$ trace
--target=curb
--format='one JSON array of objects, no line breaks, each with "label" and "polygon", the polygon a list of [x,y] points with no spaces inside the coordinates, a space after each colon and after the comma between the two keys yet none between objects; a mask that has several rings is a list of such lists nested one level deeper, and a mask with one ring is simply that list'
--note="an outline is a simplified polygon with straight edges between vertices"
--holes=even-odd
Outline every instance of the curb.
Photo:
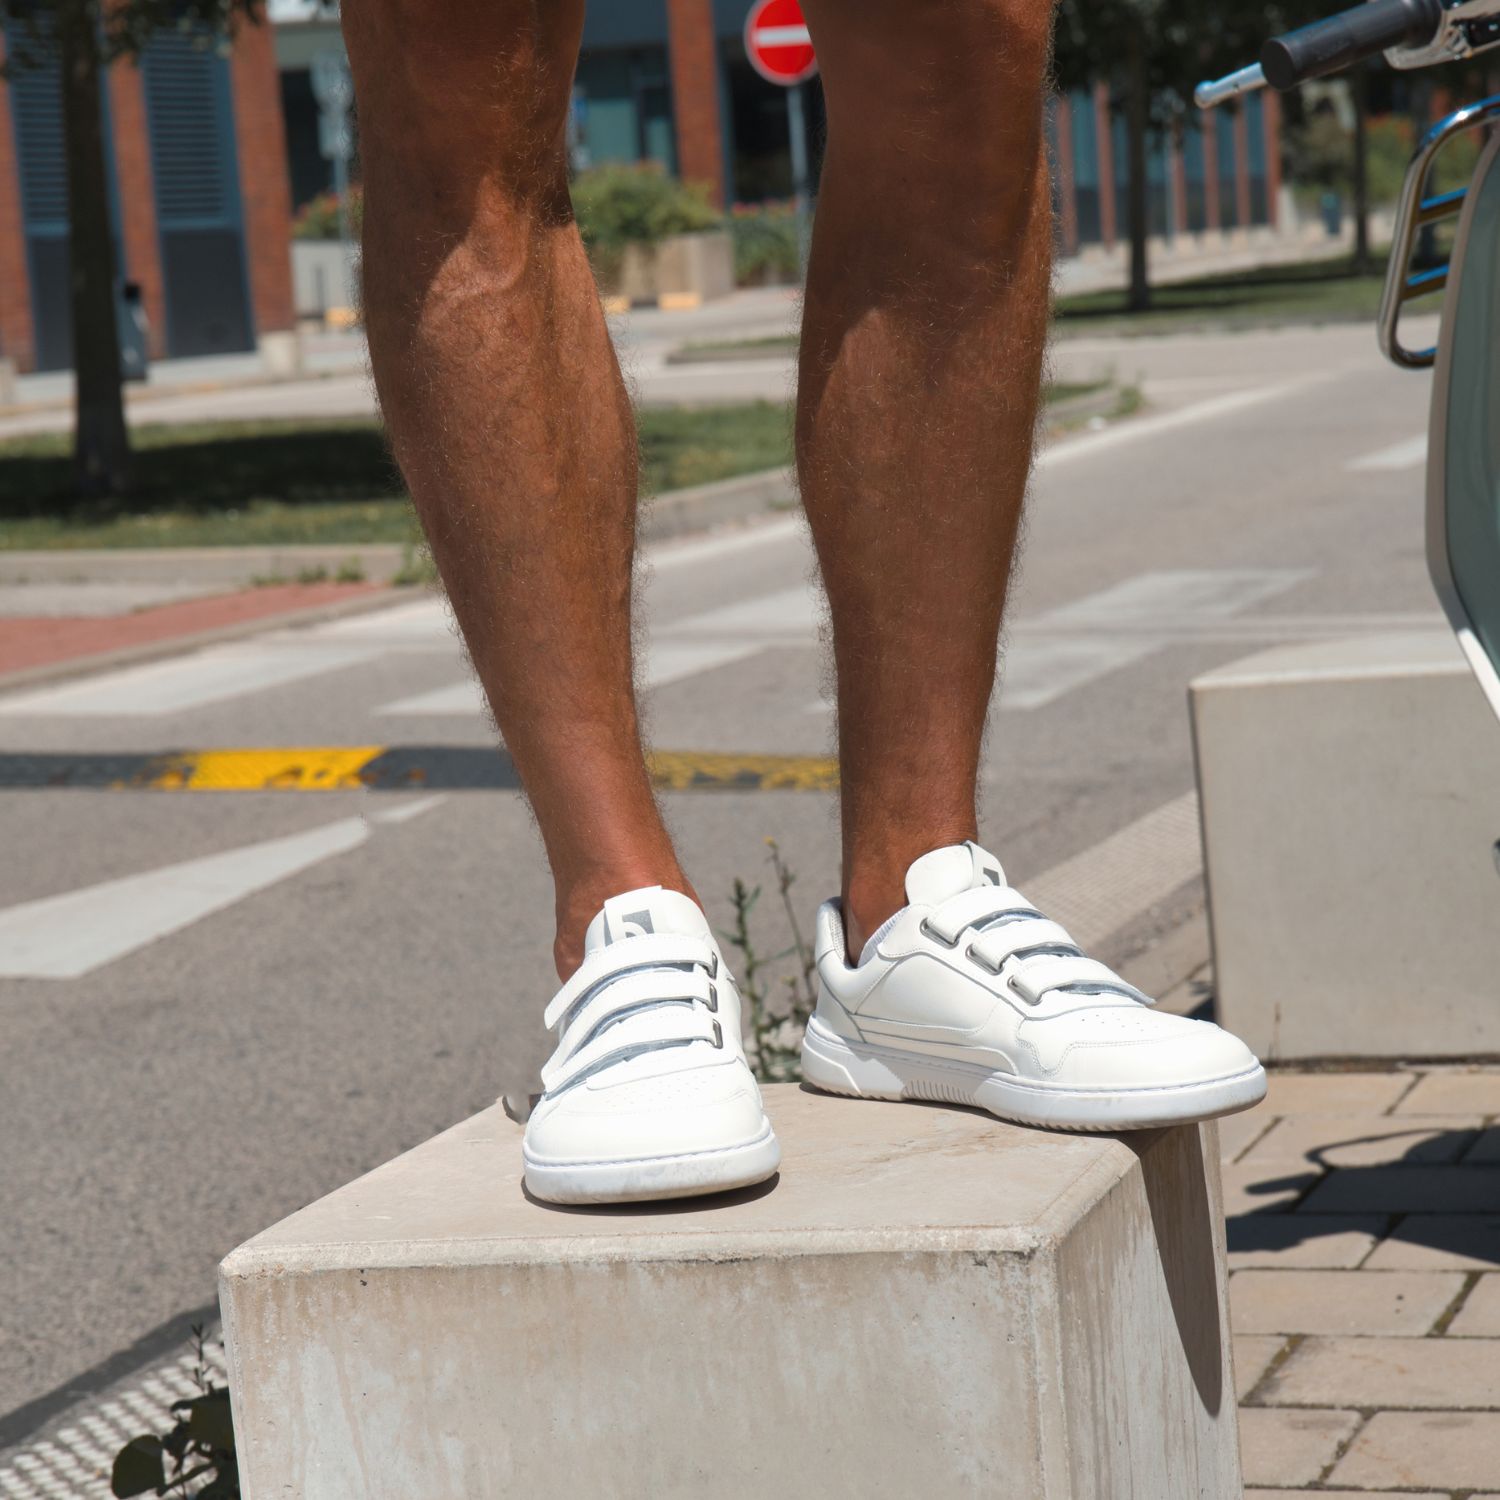
[{"label": "curb", "polygon": [[[329,544],[193,548],[146,548],[0,551],[0,585],[35,583],[207,583],[248,586],[257,579],[281,576],[293,581],[303,571],[322,568],[333,574],[346,563],[357,562],[368,581],[387,582],[408,562],[409,546],[390,544]],[[700,531],[797,503],[790,471],[774,468],[642,499],[640,513],[639,538],[649,543]]]},{"label": "curb", "polygon": [[414,598],[417,590],[390,588],[347,599],[242,621],[100,653],[92,653],[60,661],[46,663],[0,675],[0,695],[15,690],[150,662],[277,629],[299,628],[375,611]]},{"label": "curb", "polygon": [[770,510],[795,508],[797,501],[795,486],[790,471],[782,468],[759,471],[704,485],[664,493],[656,497],[643,498],[640,513],[639,536],[642,542],[649,543],[675,538],[754,517]]},{"label": "curb", "polygon": [[0,551],[0,584],[55,583],[203,583],[250,587],[256,580],[283,577],[294,582],[299,573],[320,567],[333,574],[346,564],[356,561],[368,581],[387,583],[404,565],[408,548],[399,543],[333,544],[190,548],[144,548]]}]

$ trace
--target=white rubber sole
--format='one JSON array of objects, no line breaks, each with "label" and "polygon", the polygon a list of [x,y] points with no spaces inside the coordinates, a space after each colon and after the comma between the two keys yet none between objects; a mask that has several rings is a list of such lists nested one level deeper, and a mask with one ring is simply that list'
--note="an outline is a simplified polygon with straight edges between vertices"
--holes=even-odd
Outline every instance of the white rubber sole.
[{"label": "white rubber sole", "polygon": [[764,1121],[762,1131],[753,1139],[730,1147],[661,1157],[589,1161],[548,1161],[533,1157],[523,1144],[524,1179],[527,1190],[536,1198],[559,1204],[609,1204],[699,1196],[755,1185],[771,1177],[779,1167],[782,1153],[769,1121]]},{"label": "white rubber sole", "polygon": [[1236,1074],[1183,1085],[1134,1089],[1082,1090],[1031,1082],[969,1062],[943,1059],[841,1038],[814,1017],[808,1024],[802,1048],[802,1071],[805,1082],[825,1092],[870,1099],[945,1102],[977,1107],[1007,1121],[1069,1130],[1106,1132],[1153,1128],[1219,1117],[1252,1107],[1266,1095],[1266,1077],[1260,1064]]}]

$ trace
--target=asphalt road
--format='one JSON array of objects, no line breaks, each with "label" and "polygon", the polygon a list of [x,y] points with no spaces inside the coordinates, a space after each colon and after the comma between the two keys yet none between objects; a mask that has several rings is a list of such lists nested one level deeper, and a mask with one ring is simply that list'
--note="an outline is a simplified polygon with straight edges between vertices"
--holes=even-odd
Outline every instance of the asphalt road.
[{"label": "asphalt road", "polygon": [[[0,1140],[0,1447],[52,1408],[43,1398],[121,1355],[157,1352],[182,1314],[212,1302],[214,1262],[243,1237],[513,1089],[525,1089],[546,1048],[539,1015],[550,990],[550,894],[526,808],[512,791],[173,793],[26,788],[0,793]],[[1068,344],[1055,359],[1060,375],[1102,368],[1141,382],[1149,408],[1131,421],[1055,445],[1038,472],[1012,621],[1006,685],[985,760],[985,836],[1020,882],[1048,871],[1063,891],[1092,848],[1181,801],[1193,785],[1184,689],[1192,675],[1274,643],[1438,620],[1421,559],[1421,449],[1429,382],[1383,365],[1369,329]],[[219,746],[487,745],[492,737],[439,604],[421,599],[372,615],[0,699],[0,754],[158,751]],[[782,516],[743,531],[658,548],[649,589],[652,741],[663,750],[818,756],[831,748],[807,549],[796,520]],[[805,916],[836,882],[835,808],[825,791],[667,792],[667,812],[716,924],[728,923],[731,880],[764,875],[766,835],[782,842]],[[1105,952],[1138,962],[1160,936],[1182,975],[1205,959],[1196,868],[1187,864],[1118,881]],[[779,949],[785,930],[766,901],[763,947]]]}]

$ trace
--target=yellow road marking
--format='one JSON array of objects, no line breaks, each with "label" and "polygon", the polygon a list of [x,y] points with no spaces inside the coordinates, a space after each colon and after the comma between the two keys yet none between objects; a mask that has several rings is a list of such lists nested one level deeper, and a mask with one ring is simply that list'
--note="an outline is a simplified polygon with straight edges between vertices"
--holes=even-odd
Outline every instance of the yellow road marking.
[{"label": "yellow road marking", "polygon": [[214,750],[182,753],[156,761],[135,785],[160,790],[221,791],[252,790],[341,790],[361,787],[361,770],[384,751],[382,746],[367,747]]},{"label": "yellow road marking", "polygon": [[665,789],[685,790],[715,786],[728,787],[740,786],[766,790],[829,790],[838,786],[838,762],[827,758],[766,755],[739,755],[730,753],[658,751],[649,754],[648,763],[654,784]]},{"label": "yellow road marking", "polygon": [[[125,789],[196,791],[331,791],[373,786],[390,789],[426,786],[516,789],[515,772],[504,752],[476,747],[389,746],[212,749],[141,757],[138,768],[114,769],[111,776],[92,784]],[[656,751],[647,757],[653,785],[665,790],[769,790],[820,791],[838,787],[838,762],[827,758],[686,751]],[[31,755],[14,782],[0,778],[5,785],[54,785],[77,779],[78,771],[51,763],[67,757],[48,756],[44,767]]]}]

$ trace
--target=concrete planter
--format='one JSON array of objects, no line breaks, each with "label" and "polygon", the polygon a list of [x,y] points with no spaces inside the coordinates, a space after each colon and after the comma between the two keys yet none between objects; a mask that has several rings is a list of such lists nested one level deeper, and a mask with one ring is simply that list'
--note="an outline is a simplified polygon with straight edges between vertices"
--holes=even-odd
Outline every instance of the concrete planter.
[{"label": "concrete planter", "polygon": [[291,246],[295,307],[298,318],[325,318],[329,312],[353,309],[359,304],[355,247],[335,240],[294,240]]},{"label": "concrete planter", "polygon": [[700,302],[726,296],[734,289],[734,263],[732,239],[726,230],[714,230],[671,236],[655,245],[627,244],[621,264],[618,293],[632,302],[691,299]]}]

